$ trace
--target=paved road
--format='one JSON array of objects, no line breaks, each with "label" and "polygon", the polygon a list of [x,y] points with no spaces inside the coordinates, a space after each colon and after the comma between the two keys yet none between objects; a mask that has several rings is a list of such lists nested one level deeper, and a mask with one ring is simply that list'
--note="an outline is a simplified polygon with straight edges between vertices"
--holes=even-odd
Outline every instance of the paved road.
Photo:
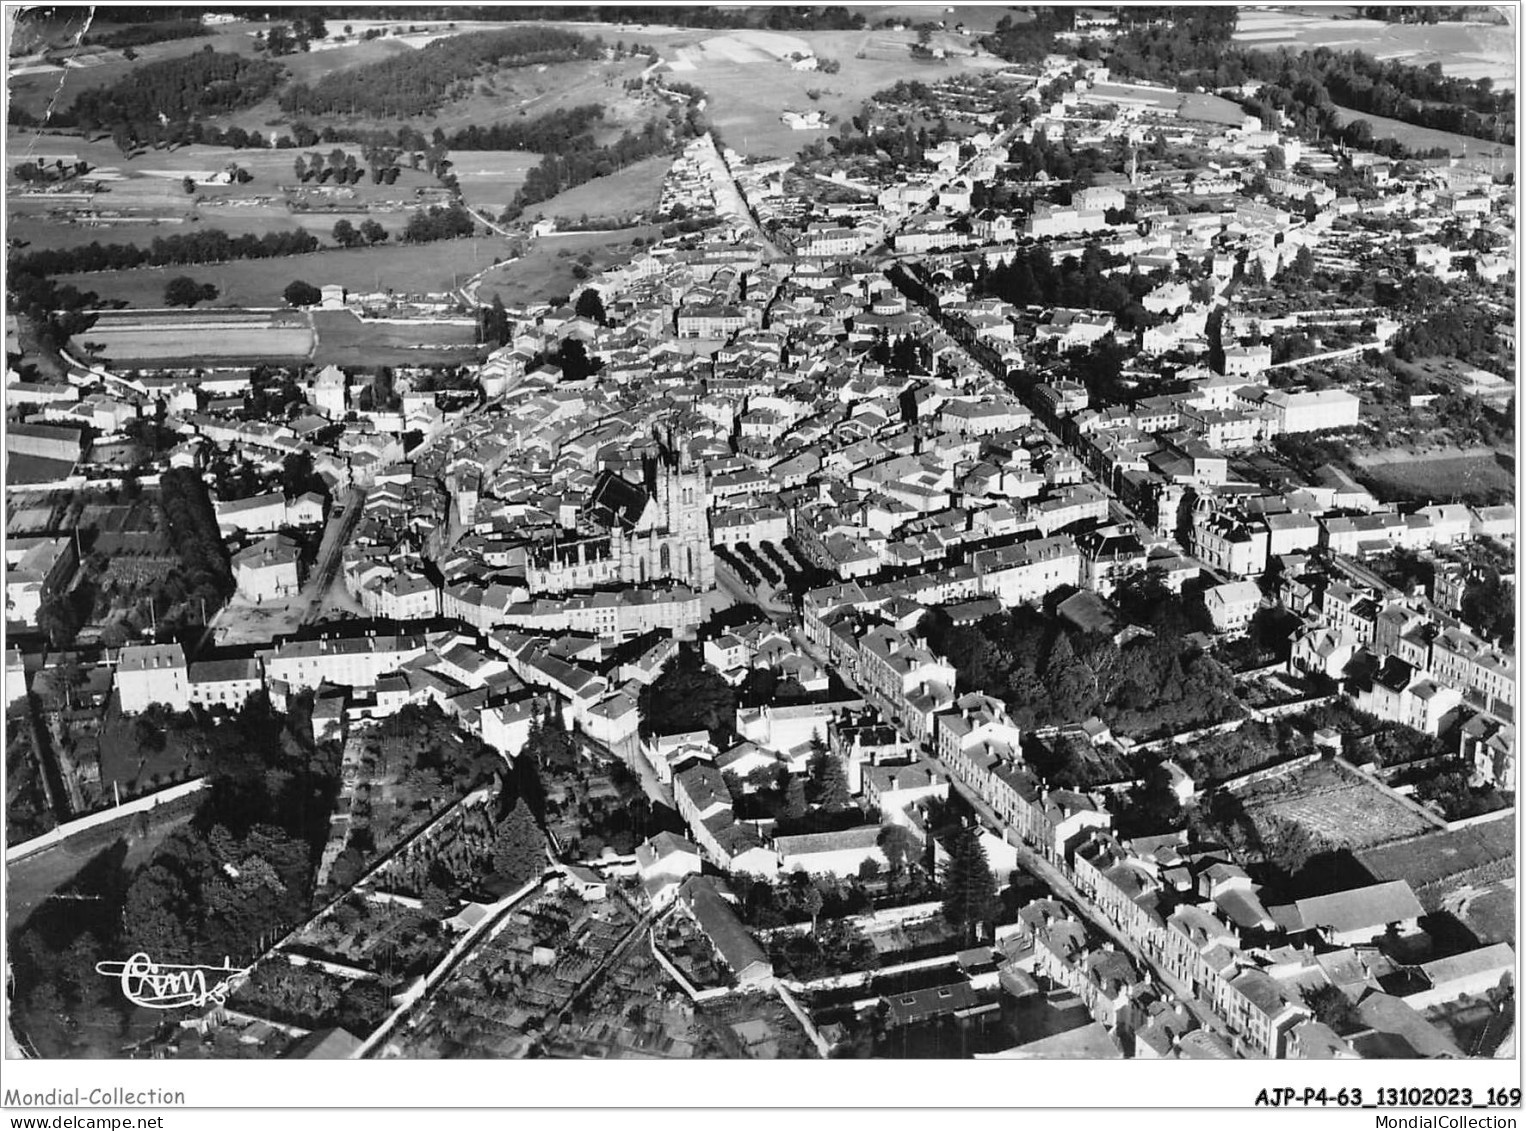
[{"label": "paved road", "polygon": [[366,490],[355,487],[347,487],[340,492],[336,502],[345,508],[342,516],[331,518],[325,530],[313,572],[304,591],[304,598],[310,603],[300,622],[305,625],[318,621],[323,605],[323,598],[334,578],[342,561],[343,551],[359,521],[366,497]]},{"label": "paved road", "polygon": [[943,768],[956,791],[970,803],[984,825],[1014,848],[1020,866],[1046,883],[1057,897],[1075,907],[1093,927],[1109,937],[1172,993],[1179,997],[1202,1025],[1229,1039],[1225,1025],[1205,1004],[1196,999],[1190,987],[1161,967],[1083,895],[1074,886],[1061,870],[1022,841],[979,796],[948,767],[933,757]]},{"label": "paved road", "polygon": [[706,133],[705,138],[707,144],[699,152],[699,158],[710,165],[715,175],[714,187],[718,212],[745,218],[765,250],[765,259],[787,258],[766,235],[748,205],[730,169],[715,143],[713,135]]}]

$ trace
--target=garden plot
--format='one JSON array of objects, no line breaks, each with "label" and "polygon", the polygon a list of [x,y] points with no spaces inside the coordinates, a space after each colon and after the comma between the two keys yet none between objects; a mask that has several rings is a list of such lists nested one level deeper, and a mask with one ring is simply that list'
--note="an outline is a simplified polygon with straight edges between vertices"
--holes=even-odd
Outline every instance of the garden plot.
[{"label": "garden plot", "polygon": [[1436,826],[1372,784],[1331,763],[1317,762],[1301,769],[1257,784],[1239,792],[1247,812],[1259,827],[1277,818],[1299,825],[1322,845],[1360,849],[1428,832]]}]

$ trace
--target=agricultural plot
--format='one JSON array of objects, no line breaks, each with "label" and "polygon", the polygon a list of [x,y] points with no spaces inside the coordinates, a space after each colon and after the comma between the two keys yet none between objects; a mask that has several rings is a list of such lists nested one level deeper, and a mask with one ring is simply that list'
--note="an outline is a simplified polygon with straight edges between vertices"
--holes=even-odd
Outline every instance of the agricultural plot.
[{"label": "agricultural plot", "polygon": [[1239,792],[1247,814],[1261,827],[1271,819],[1287,821],[1304,828],[1317,843],[1333,848],[1345,847],[1356,850],[1424,833],[1435,826],[1370,783],[1328,762],[1317,762],[1288,774],[1272,778]]},{"label": "agricultural plot", "polygon": [[[930,82],[971,70],[993,70],[1005,64],[994,56],[969,56],[921,62],[910,57],[909,48],[917,39],[912,31],[867,30],[861,31],[803,31],[782,35],[759,32],[743,32],[709,38],[673,54],[668,67],[675,79],[704,88],[709,99],[706,113],[730,147],[749,155],[791,156],[825,134],[820,131],[795,131],[780,122],[781,110],[822,111],[836,121],[857,113],[867,97],[906,78]],[[838,74],[791,70],[789,53],[808,50],[840,63]],[[968,51],[971,41],[952,36]]]},{"label": "agricultural plot", "polygon": [[1508,24],[1446,22],[1432,25],[1400,24],[1364,19],[1339,19],[1284,10],[1267,11],[1243,10],[1233,39],[1244,46],[1271,51],[1283,47],[1294,50],[1326,47],[1339,51],[1360,50],[1376,59],[1402,58],[1406,63],[1421,68],[1438,62],[1447,75],[1465,78],[1491,78],[1497,88],[1515,87],[1514,32]]}]

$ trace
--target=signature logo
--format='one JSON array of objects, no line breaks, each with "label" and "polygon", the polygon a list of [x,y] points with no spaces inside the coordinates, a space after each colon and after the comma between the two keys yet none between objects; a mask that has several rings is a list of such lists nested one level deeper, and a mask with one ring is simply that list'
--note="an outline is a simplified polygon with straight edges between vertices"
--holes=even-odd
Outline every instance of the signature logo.
[{"label": "signature logo", "polygon": [[96,963],[96,972],[104,976],[118,978],[124,996],[135,1005],[152,1009],[194,1008],[213,1003],[221,1005],[253,969],[232,967],[225,956],[222,966],[162,964],[155,963],[146,953],[138,952],[124,962],[104,961]]}]

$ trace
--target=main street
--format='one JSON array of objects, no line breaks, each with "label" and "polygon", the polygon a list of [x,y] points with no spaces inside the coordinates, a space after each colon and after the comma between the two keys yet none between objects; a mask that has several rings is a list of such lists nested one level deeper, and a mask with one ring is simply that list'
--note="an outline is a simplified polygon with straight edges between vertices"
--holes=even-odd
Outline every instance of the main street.
[{"label": "main street", "polygon": [[[1160,985],[1180,999],[1204,1027],[1230,1040],[1225,1024],[1207,1005],[1196,998],[1190,986],[1163,968],[1081,893],[1060,869],[1033,849],[955,772],[933,753],[924,753],[926,757],[946,773],[953,788],[970,806],[983,826],[1014,849],[1018,863],[1025,871],[1046,883],[1055,896],[1074,907],[1096,930],[1111,939]],[[845,685],[874,705],[904,740],[915,747],[919,745],[881,696],[871,689],[860,688],[848,672],[834,665],[824,651],[808,641],[800,630],[792,629],[790,634],[793,640],[818,662],[834,670]]]}]

